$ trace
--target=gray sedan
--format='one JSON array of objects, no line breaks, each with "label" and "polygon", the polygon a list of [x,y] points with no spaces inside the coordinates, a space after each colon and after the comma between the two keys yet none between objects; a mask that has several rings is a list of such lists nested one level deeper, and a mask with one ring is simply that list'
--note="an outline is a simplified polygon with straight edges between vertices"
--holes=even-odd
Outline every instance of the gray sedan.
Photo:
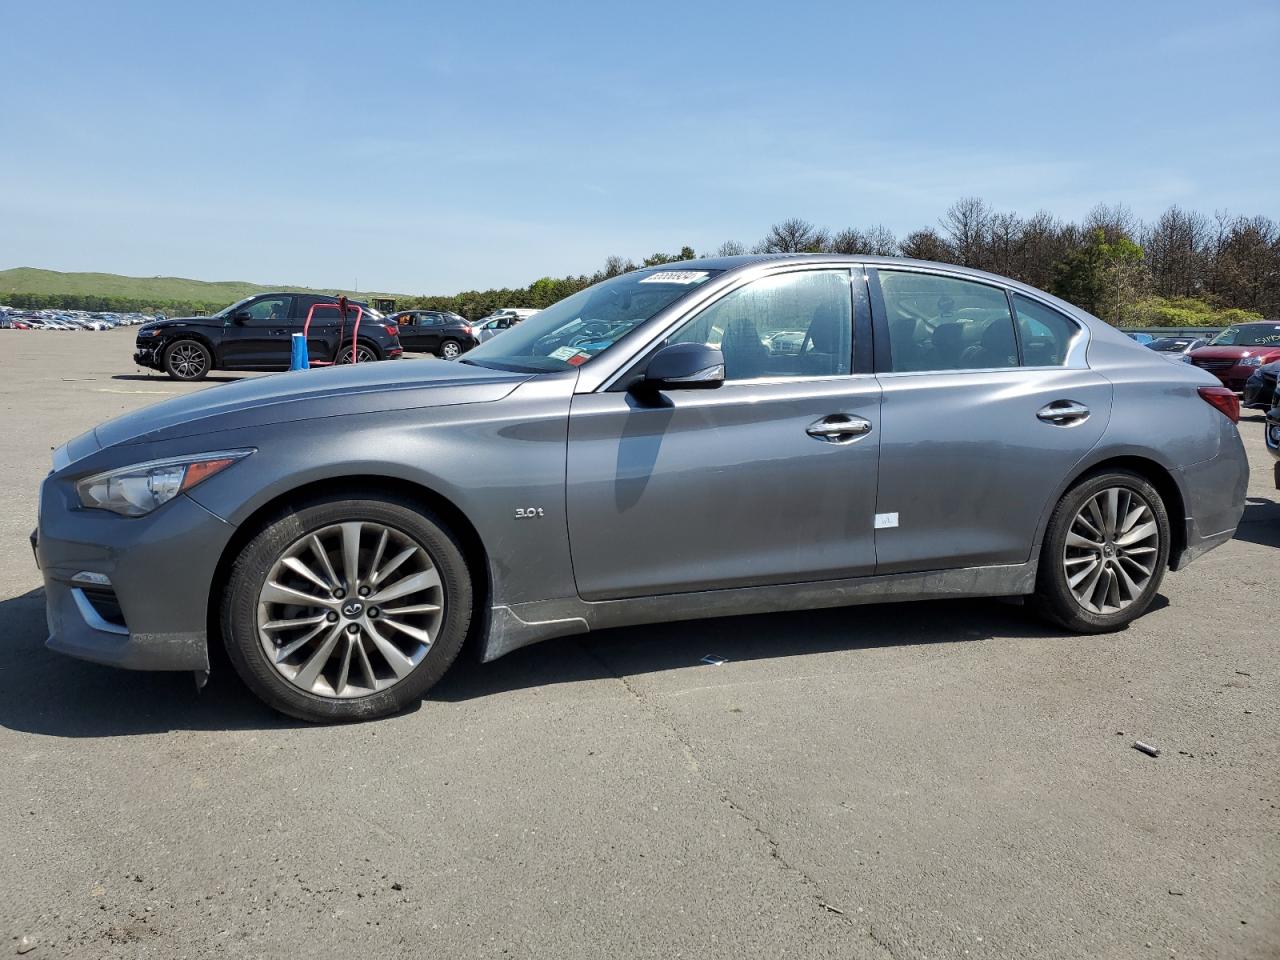
[{"label": "gray sedan", "polygon": [[1237,429],[1238,400],[1206,372],[1164,359],[1075,307],[1017,282],[960,268],[905,260],[828,256],[755,256],[693,261],[634,271],[570,296],[452,363],[373,364],[305,371],[223,385],[115,419],[59,448],[43,487],[36,550],[45,578],[51,649],[124,668],[209,672],[209,643],[223,643],[242,680],[275,709],[312,721],[362,719],[402,709],[439,680],[471,636],[485,661],[542,639],[627,624],[885,601],[962,596],[1021,597],[1057,626],[1076,632],[1115,631],[1146,610],[1165,575],[1232,537],[1244,504],[1248,465]]}]

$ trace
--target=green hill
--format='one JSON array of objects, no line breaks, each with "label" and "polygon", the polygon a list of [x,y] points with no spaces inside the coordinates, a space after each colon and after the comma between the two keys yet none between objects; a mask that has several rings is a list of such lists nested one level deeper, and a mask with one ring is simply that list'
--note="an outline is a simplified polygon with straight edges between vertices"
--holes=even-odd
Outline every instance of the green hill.
[{"label": "green hill", "polygon": [[[25,307],[49,306],[71,308],[84,304],[83,309],[115,309],[176,308],[214,310],[253,294],[281,289],[328,293],[352,292],[337,289],[315,290],[288,284],[265,285],[242,281],[205,281],[173,277],[130,277],[105,273],[72,273],[24,267],[0,270],[0,302]],[[360,294],[361,299],[374,296],[391,296],[404,300],[404,295],[365,293]]]}]

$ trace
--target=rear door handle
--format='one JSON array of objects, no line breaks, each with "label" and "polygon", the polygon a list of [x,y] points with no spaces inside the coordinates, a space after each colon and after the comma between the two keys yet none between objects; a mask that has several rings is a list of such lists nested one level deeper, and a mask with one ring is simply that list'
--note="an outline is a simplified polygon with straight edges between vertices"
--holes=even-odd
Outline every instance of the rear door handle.
[{"label": "rear door handle", "polygon": [[1040,409],[1036,415],[1041,421],[1060,426],[1070,426],[1084,422],[1090,416],[1090,409],[1085,405],[1075,401],[1063,399],[1051,402]]},{"label": "rear door handle", "polygon": [[826,442],[847,443],[858,439],[873,430],[870,421],[860,416],[845,414],[833,414],[820,419],[807,426],[806,433],[810,436]]}]

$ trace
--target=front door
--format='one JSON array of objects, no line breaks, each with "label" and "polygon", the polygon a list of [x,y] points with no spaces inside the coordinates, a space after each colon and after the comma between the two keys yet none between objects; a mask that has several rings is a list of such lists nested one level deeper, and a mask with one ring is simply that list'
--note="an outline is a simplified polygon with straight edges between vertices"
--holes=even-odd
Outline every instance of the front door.
[{"label": "front door", "polygon": [[666,342],[705,342],[719,347],[725,355],[726,383],[716,390],[665,392],[661,401],[643,400],[626,391],[575,395],[570,414],[567,472],[567,506],[575,579],[582,598],[600,600],[729,587],[802,582],[865,575],[875,570],[874,523],[880,426],[880,387],[870,370],[869,355],[855,366],[854,315],[866,317],[866,288],[861,271],[845,269],[802,270],[771,275],[734,289],[684,323]]},{"label": "front door", "polygon": [[883,391],[878,513],[893,519],[877,531],[878,574],[1027,562],[1039,523],[1053,493],[1100,438],[1110,417],[1112,385],[1085,367],[1074,346],[1082,335],[1077,324],[1050,306],[993,284],[926,271],[884,269],[870,272],[876,318],[879,378]]},{"label": "front door", "polygon": [[422,352],[437,353],[440,345],[443,322],[439,314],[417,314],[417,324],[414,336],[415,350]]},{"label": "front door", "polygon": [[239,308],[233,316],[227,318],[222,338],[221,363],[232,368],[288,368],[290,359],[291,307],[292,297],[287,295],[266,295]]}]

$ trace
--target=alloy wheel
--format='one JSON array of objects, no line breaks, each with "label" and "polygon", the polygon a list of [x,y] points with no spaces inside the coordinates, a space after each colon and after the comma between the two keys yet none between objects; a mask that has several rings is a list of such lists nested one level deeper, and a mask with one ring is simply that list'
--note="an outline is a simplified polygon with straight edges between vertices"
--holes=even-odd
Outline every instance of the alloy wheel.
[{"label": "alloy wheel", "polygon": [[461,353],[461,347],[456,343],[451,341],[443,344],[441,348],[441,355],[443,359],[450,360],[456,359]]},{"label": "alloy wheel", "polygon": [[204,372],[206,364],[205,353],[197,344],[182,342],[173,347],[170,354],[170,365],[174,372],[183,379],[188,379],[197,377]]},{"label": "alloy wheel", "polygon": [[1140,493],[1126,487],[1110,487],[1094,495],[1081,506],[1070,526],[1065,543],[1062,562],[1068,588],[1083,609],[1096,614],[1109,614],[1124,610],[1141,596],[1155,572],[1160,550],[1160,529],[1150,504]]},{"label": "alloy wheel", "polygon": [[407,677],[424,660],[443,624],[445,600],[440,574],[424,546],[399,529],[377,522],[352,521],[328,525],[293,542],[280,554],[260,590],[257,607],[257,629],[260,646],[277,672],[292,684],[313,695],[343,700],[388,690]]},{"label": "alloy wheel", "polygon": [[[355,355],[357,363],[375,362],[378,358],[371,349],[363,345],[357,347]],[[352,361],[352,353],[350,349],[346,349],[341,355],[339,362],[341,364],[350,364]]]}]

